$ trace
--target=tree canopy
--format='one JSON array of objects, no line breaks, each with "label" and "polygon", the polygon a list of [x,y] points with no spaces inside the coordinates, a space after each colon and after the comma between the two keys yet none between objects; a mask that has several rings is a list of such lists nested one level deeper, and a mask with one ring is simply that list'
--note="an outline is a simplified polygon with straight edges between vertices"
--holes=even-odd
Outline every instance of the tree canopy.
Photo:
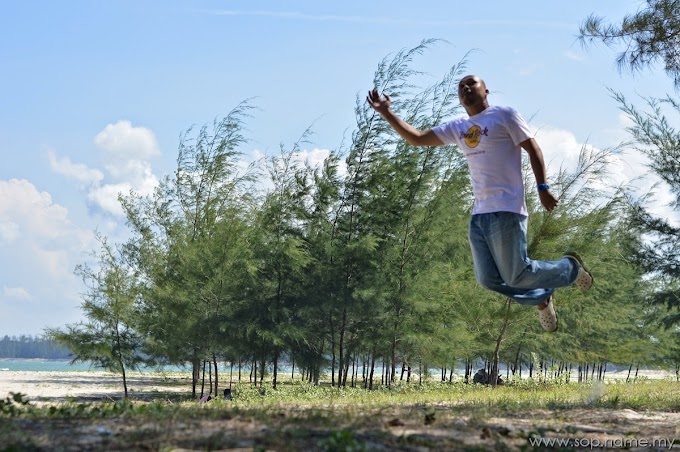
[{"label": "tree canopy", "polygon": [[[670,337],[656,333],[655,312],[640,303],[649,290],[632,258],[642,240],[639,230],[628,227],[629,210],[619,191],[603,189],[611,150],[596,151],[584,146],[576,169],[559,169],[550,177],[562,207],[552,212],[543,212],[533,190],[527,190],[530,213],[530,254],[537,259],[558,259],[566,249],[578,250],[592,265],[599,285],[586,297],[573,289],[560,290],[555,300],[564,331],[550,337],[541,331],[535,310],[512,305],[476,283],[466,234],[472,199],[464,156],[455,146],[416,148],[401,140],[387,123],[358,94],[355,109],[356,123],[349,142],[332,151],[319,166],[299,158],[313,131],[305,129],[297,143],[281,145],[280,153],[244,168],[242,150],[248,140],[245,126],[253,108],[248,100],[209,126],[182,134],[175,175],[165,177],[153,196],[121,196],[132,238],[101,256],[102,277],[121,276],[123,283],[113,293],[94,270],[83,274],[94,282],[90,296],[105,313],[101,338],[121,325],[135,333],[127,342],[149,362],[189,365],[195,394],[201,364],[212,363],[216,382],[218,360],[250,368],[250,381],[260,385],[270,374],[275,388],[283,366],[294,368],[313,384],[328,374],[333,385],[373,387],[374,381],[389,385],[416,372],[423,377],[433,368],[450,369],[463,362],[467,378],[476,364],[499,359],[515,372],[540,362],[543,369],[611,363],[626,364],[640,361],[639,350],[645,350],[645,364],[674,363],[678,357],[647,352]],[[465,57],[433,84],[422,87],[412,63],[435,42],[430,40],[388,56],[378,64],[373,84],[393,97],[393,108],[418,128],[432,127],[457,114],[456,85],[466,66]],[[62,331],[54,337],[77,344],[100,343],[77,335],[80,327]],[[136,356],[106,340],[101,352],[127,359]],[[98,312],[83,305],[91,325],[102,325]],[[119,295],[125,309],[117,310]]]}]

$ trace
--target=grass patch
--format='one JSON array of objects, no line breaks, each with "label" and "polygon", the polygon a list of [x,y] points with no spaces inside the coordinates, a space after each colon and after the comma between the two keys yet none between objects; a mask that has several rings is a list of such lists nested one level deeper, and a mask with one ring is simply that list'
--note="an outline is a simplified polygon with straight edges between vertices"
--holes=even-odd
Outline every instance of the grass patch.
[{"label": "grass patch", "polygon": [[[208,450],[230,448],[289,450],[369,450],[380,447],[397,450],[416,446],[443,448],[467,438],[487,446],[505,447],[550,430],[545,427],[532,427],[517,434],[493,424],[493,419],[550,421],[569,423],[573,412],[603,411],[597,418],[607,419],[606,413],[626,409],[642,412],[680,412],[680,383],[669,380],[648,380],[634,383],[586,384],[525,381],[495,388],[457,383],[438,383],[399,385],[371,390],[308,385],[301,383],[280,384],[277,389],[239,384],[232,387],[233,400],[214,399],[205,404],[172,395],[173,399],[160,395],[153,400],[123,400],[82,403],[75,399],[47,406],[28,403],[19,394],[0,401],[0,423],[9,442],[3,444],[5,450],[48,448],[50,444],[89,440],[86,444],[72,444],[74,448],[152,449],[159,450],[178,447]],[[575,430],[567,425],[562,432]]]}]

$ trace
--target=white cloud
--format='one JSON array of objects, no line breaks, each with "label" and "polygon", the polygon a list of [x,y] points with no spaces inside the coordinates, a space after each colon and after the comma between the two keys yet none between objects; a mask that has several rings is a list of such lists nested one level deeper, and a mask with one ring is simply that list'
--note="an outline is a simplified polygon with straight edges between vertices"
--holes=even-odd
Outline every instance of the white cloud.
[{"label": "white cloud", "polygon": [[10,243],[14,241],[20,237],[19,226],[14,222],[7,219],[2,219],[0,222],[0,245]]},{"label": "white cloud", "polygon": [[560,166],[571,169],[575,169],[583,144],[579,142],[574,134],[569,131],[548,126],[544,126],[534,131],[536,139],[544,155],[548,171],[556,172]]},{"label": "white cloud", "polygon": [[94,142],[103,153],[107,178],[111,182],[94,187],[88,194],[88,199],[105,211],[121,217],[123,212],[117,198],[120,193],[126,194],[133,191],[142,195],[151,195],[160,181],[153,173],[149,159],[161,154],[153,131],[146,128],[132,126],[131,121],[123,121],[107,125],[95,138]]},{"label": "white cloud", "polygon": [[144,127],[133,127],[130,121],[125,120],[121,120],[114,124],[109,124],[95,137],[94,141],[97,147],[105,151],[112,159],[125,161],[141,159],[142,160],[148,159],[160,155],[160,150],[156,138],[152,131]]},{"label": "white cloud", "polygon": [[9,287],[3,286],[2,296],[9,299],[24,300],[30,301],[34,298],[31,295],[25,288],[21,287]]},{"label": "white cloud", "polygon": [[[74,273],[75,266],[86,260],[86,253],[95,247],[93,233],[72,223],[66,208],[54,202],[50,194],[40,190],[28,180],[0,180],[0,215],[1,219],[0,260],[0,334],[36,333],[47,324],[59,326],[78,317],[78,292],[82,290],[82,284]],[[30,301],[30,309],[27,309],[26,301]]]},{"label": "white cloud", "polygon": [[[300,167],[307,165],[313,169],[323,169],[324,160],[330,155],[331,151],[327,149],[314,148],[310,150],[305,149],[291,154],[291,163]],[[272,157],[278,157],[281,155],[268,156],[258,149],[252,150],[252,160],[250,161],[243,159],[239,162],[238,166],[243,173],[251,162],[261,162]],[[337,170],[340,177],[344,176],[347,171],[345,159],[340,159]],[[259,184],[261,188],[265,188],[269,187],[269,179],[261,179]]]},{"label": "white cloud", "polygon": [[[664,183],[655,175],[649,171],[647,157],[633,149],[624,149],[620,153],[612,155],[608,166],[608,174],[606,180],[596,181],[596,187],[603,188],[610,186],[627,186],[640,195],[645,195],[652,192],[654,195],[649,208],[652,213],[661,217],[676,225],[680,225],[680,214],[669,206],[674,197],[668,185]],[[548,172],[554,174],[562,167],[567,170],[574,170],[577,164],[580,152],[584,145],[596,151],[595,147],[580,142],[572,132],[547,126],[536,130],[536,139],[543,152]],[[618,119],[624,127],[629,119],[623,114]]]},{"label": "white cloud", "polygon": [[[128,194],[131,190],[142,195],[151,195],[159,182],[158,178],[153,174],[150,159],[160,154],[156,138],[152,131],[146,128],[133,126],[130,121],[123,120],[108,125],[93,139],[102,159],[103,170],[89,168],[86,164],[72,162],[68,157],[59,157],[52,151],[47,151],[52,171],[79,182],[82,188],[87,190],[86,198],[90,204],[119,218],[125,214],[118,201],[119,193]],[[4,236],[0,226],[0,239]]]},{"label": "white cloud", "polygon": [[77,181],[83,186],[89,186],[100,182],[104,177],[103,173],[98,170],[89,168],[85,165],[80,163],[74,163],[67,157],[58,158],[53,150],[48,150],[48,157],[50,164],[50,168],[55,172]]},{"label": "white cloud", "polygon": [[[0,180],[0,216],[3,220],[3,238],[16,240],[22,237],[28,240],[34,240],[45,244],[51,241],[74,237],[74,227],[67,218],[68,212],[66,208],[53,202],[50,194],[46,192],[41,192],[32,184],[26,180],[10,179],[12,180]],[[76,241],[82,241],[83,236],[79,234]]]},{"label": "white cloud", "polygon": [[[302,163],[306,162],[311,168],[322,168],[324,161],[330,154],[330,150],[315,148],[311,150],[303,150],[293,154],[293,158],[299,162]],[[341,175],[346,173],[346,166],[344,160],[340,160],[338,167],[338,171]]]},{"label": "white cloud", "polygon": [[105,211],[113,214],[117,216],[123,216],[124,212],[118,200],[118,196],[121,192],[125,194],[129,193],[132,187],[129,183],[121,183],[117,184],[109,184],[96,187],[89,191],[87,198],[88,200]]}]

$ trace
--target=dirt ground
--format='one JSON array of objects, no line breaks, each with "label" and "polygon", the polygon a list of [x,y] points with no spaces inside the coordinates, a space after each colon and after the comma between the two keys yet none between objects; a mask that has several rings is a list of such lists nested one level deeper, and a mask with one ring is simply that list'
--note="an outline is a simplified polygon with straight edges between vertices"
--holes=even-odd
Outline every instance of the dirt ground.
[{"label": "dirt ground", "polygon": [[[341,413],[290,409],[272,412],[265,418],[255,413],[230,409],[226,406],[217,419],[197,416],[96,418],[92,416],[46,419],[0,418],[0,450],[78,451],[181,450],[249,450],[297,451],[318,450],[338,451],[373,450],[402,451],[489,450],[583,450],[604,449],[653,450],[680,449],[680,413],[598,409],[561,409],[511,413],[500,416],[488,415],[489,411],[448,406],[428,407],[399,405],[346,419]],[[120,397],[120,377],[112,374],[76,372],[1,372],[0,377],[0,400],[12,392],[22,392],[33,403],[57,403],[71,396],[80,401],[103,400]],[[172,378],[158,379],[139,374],[131,376],[131,387],[150,395],[174,390],[187,392],[188,388]]]},{"label": "dirt ground", "polygon": [[366,421],[364,425],[342,425],[342,420],[332,427],[300,422],[280,414],[267,421],[258,421],[248,416],[229,417],[225,419],[169,419],[140,422],[136,419],[33,420],[12,419],[0,429],[0,436],[6,436],[2,443],[18,446],[17,450],[71,451],[90,450],[260,450],[293,451],[324,450],[344,451],[357,450],[415,451],[474,450],[588,450],[605,448],[636,450],[653,450],[678,449],[680,413],[640,413],[629,410],[580,410],[536,411],[516,415],[483,419],[459,413],[453,417],[443,411],[434,411],[434,419],[428,420],[426,415],[415,419],[408,408],[396,408],[390,415]]}]

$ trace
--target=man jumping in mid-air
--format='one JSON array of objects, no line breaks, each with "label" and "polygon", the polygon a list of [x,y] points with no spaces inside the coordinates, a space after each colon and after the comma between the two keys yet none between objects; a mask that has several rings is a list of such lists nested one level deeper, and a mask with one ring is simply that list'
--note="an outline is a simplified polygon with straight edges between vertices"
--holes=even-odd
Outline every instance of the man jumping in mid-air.
[{"label": "man jumping in mid-air", "polygon": [[485,287],[511,298],[520,304],[538,306],[540,324],[547,331],[557,331],[558,323],[553,304],[554,289],[575,284],[585,293],[593,285],[593,278],[578,255],[570,252],[558,261],[539,261],[530,259],[527,254],[527,211],[521,167],[521,148],[527,152],[536,181],[539,199],[546,210],[551,211],[557,207],[558,201],[552,194],[547,183],[543,154],[523,118],[513,108],[488,105],[487,97],[489,93],[483,80],[473,74],[459,80],[458,96],[469,117],[456,119],[432,129],[421,131],[408,124],[391,110],[391,98],[386,94],[381,96],[375,88],[368,93],[367,101],[395,130],[401,137],[414,146],[437,146],[455,143],[466,156],[474,195],[473,211],[469,226],[469,240],[473,258],[476,279]]}]

